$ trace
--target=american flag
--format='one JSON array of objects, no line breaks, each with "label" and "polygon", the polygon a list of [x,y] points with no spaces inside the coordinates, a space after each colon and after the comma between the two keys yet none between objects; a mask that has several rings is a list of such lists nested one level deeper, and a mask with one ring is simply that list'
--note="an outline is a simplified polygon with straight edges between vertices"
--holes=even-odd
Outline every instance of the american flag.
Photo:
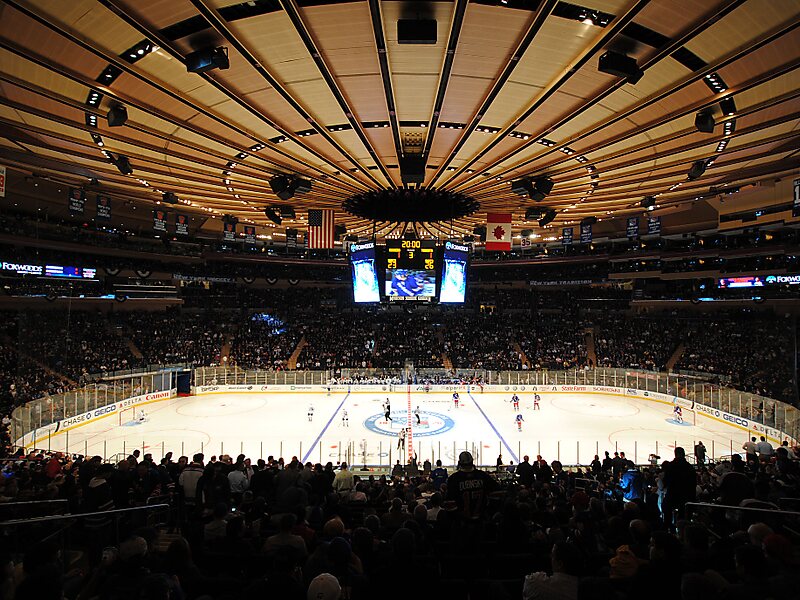
[{"label": "american flag", "polygon": [[308,209],[308,249],[326,249],[334,247],[334,211],[330,209],[321,210],[319,209]]}]

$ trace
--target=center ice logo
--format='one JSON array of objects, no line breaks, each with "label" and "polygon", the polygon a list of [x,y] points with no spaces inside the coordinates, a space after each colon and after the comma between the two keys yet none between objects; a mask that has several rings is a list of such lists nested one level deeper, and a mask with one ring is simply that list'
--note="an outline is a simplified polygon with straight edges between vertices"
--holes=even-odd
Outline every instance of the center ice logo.
[{"label": "center ice logo", "polygon": [[[454,421],[449,417],[440,413],[425,411],[420,411],[420,421],[418,425],[415,414],[411,414],[411,424],[414,437],[423,437],[437,435],[447,432],[454,427]],[[367,429],[375,433],[395,437],[401,429],[407,426],[408,411],[391,411],[391,421],[387,421],[382,413],[371,416],[365,420],[364,425]]]}]

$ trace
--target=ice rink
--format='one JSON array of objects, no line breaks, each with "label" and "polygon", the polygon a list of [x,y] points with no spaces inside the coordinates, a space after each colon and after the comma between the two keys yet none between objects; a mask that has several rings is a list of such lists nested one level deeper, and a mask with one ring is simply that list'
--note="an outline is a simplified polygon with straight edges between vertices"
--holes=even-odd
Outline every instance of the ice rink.
[{"label": "ice rink", "polygon": [[[127,420],[139,410],[126,412],[122,424],[118,414],[60,431],[36,442],[36,447],[110,457],[138,448],[158,459],[168,450],[178,456],[203,451],[206,456],[243,453],[254,459],[271,455],[320,462],[347,460],[353,464],[390,465],[406,454],[398,448],[398,431],[405,426],[410,403],[413,412],[419,406],[420,424],[412,411],[412,446],[420,459],[440,459],[449,465],[463,448],[472,451],[481,464],[494,464],[501,452],[505,461],[519,462],[522,455],[542,455],[547,461],[558,460],[565,464],[588,464],[597,452],[620,450],[638,463],[646,462],[650,452],[669,458],[676,443],[691,453],[696,440],[703,440],[709,455],[720,456],[739,450],[748,433],[743,429],[698,413],[693,426],[694,411],[684,410],[685,424],[672,420],[672,405],[663,401],[596,393],[541,392],[541,410],[533,410],[533,393],[520,393],[520,412],[525,419],[519,432],[510,393],[460,393],[460,406],[455,409],[450,392],[386,392],[374,391],[317,393],[279,392],[216,393],[175,398],[144,405],[147,421]],[[383,403],[390,399],[392,422],[384,418]],[[308,418],[309,407],[313,407],[313,419]]]}]

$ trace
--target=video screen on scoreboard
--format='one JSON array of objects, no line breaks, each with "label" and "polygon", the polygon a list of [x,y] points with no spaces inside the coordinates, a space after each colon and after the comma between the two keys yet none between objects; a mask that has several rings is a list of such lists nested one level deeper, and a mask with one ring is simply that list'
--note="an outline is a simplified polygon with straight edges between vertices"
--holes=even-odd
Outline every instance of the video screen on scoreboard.
[{"label": "video screen on scoreboard", "polygon": [[361,303],[380,302],[379,284],[376,267],[375,242],[367,242],[350,244],[350,260],[352,275],[354,302]]},{"label": "video screen on scoreboard", "polygon": [[467,266],[469,254],[469,247],[463,244],[447,241],[444,248],[440,297],[440,303],[464,303],[467,281]]},{"label": "video screen on scoreboard", "polygon": [[430,301],[436,296],[436,278],[434,254],[436,246],[434,240],[403,240],[387,240],[386,246],[387,254],[387,264],[385,282],[385,296],[389,301],[410,300]]}]

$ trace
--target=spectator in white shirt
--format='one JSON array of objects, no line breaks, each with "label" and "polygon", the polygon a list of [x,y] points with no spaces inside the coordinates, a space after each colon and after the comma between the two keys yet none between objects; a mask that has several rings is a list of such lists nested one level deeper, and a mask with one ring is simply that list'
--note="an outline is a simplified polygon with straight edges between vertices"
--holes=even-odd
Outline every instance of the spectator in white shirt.
[{"label": "spectator in white shirt", "polygon": [[526,576],[523,591],[523,600],[578,600],[578,586],[581,561],[580,551],[573,544],[566,542],[557,542],[553,547],[551,554],[551,559],[553,575],[549,576],[543,572],[536,572]]}]

